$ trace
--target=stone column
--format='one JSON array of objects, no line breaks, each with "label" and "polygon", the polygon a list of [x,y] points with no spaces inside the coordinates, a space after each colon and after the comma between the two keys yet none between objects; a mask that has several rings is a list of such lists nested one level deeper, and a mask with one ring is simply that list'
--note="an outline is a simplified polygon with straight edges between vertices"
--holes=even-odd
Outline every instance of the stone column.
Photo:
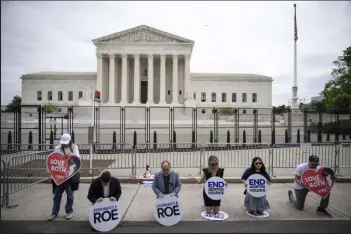
[{"label": "stone column", "polygon": [[103,96],[102,89],[103,72],[103,54],[101,53],[97,53],[97,77],[96,90],[100,91],[100,97],[102,101],[102,94]]},{"label": "stone column", "polygon": [[154,81],[153,66],[153,54],[148,54],[148,96],[147,105],[149,105],[154,104],[153,97],[154,93],[153,92]]},{"label": "stone column", "polygon": [[109,57],[109,99],[108,103],[111,104],[115,104],[115,69],[115,59],[116,55],[114,54],[110,54]]},{"label": "stone column", "polygon": [[173,86],[172,99],[172,103],[173,105],[177,105],[178,103],[178,55],[173,55]]},{"label": "stone column", "polygon": [[165,105],[166,103],[166,96],[165,98],[166,90],[165,82],[166,66],[166,55],[162,54],[160,56],[160,99],[159,104],[161,105]]},{"label": "stone column", "polygon": [[185,73],[184,77],[185,91],[185,99],[191,99],[193,98],[192,93],[191,81],[190,74],[190,55],[185,55]]},{"label": "stone column", "polygon": [[134,99],[133,104],[137,104],[136,105],[140,104],[140,55],[138,54],[134,54]]},{"label": "stone column", "polygon": [[122,54],[122,66],[121,89],[121,100],[120,104],[123,105],[127,104],[128,99],[127,98],[128,91],[127,82],[127,54]]}]

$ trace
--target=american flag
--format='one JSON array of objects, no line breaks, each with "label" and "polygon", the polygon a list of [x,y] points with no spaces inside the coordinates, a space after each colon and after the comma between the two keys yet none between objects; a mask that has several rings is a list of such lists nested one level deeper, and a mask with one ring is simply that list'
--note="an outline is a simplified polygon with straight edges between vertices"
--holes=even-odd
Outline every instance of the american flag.
[{"label": "american flag", "polygon": [[296,4],[294,4],[294,40],[297,41],[298,39],[298,32],[297,28],[296,13]]}]

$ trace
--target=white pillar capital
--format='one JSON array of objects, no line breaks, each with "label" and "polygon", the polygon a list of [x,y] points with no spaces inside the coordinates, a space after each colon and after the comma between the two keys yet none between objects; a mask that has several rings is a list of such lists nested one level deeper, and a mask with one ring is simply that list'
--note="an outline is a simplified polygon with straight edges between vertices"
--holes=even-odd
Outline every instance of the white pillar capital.
[{"label": "white pillar capital", "polygon": [[177,60],[178,58],[178,54],[172,54],[172,56],[173,60]]},{"label": "white pillar capital", "polygon": [[102,53],[96,53],[97,59],[102,59],[103,55]]},{"label": "white pillar capital", "polygon": [[124,53],[120,55],[122,56],[121,57],[125,59],[128,57],[128,54]]},{"label": "white pillar capital", "polygon": [[112,53],[113,54],[109,54],[109,58],[112,59],[114,59],[116,56],[116,54]]},{"label": "white pillar capital", "polygon": [[133,53],[134,58],[140,57],[140,53],[135,53],[134,55]]}]

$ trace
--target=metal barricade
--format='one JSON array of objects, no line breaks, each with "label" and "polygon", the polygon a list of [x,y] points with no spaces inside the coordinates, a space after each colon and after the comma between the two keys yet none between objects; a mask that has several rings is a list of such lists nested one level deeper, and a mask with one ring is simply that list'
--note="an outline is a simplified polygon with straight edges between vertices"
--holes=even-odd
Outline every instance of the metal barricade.
[{"label": "metal barricade", "polygon": [[9,206],[9,201],[10,195],[24,189],[44,181],[48,179],[46,164],[47,156],[54,151],[50,150],[44,152],[32,153],[25,155],[16,156],[9,159],[7,163],[7,171],[6,178],[7,176],[6,188],[7,192],[6,201],[6,207],[9,208],[16,206],[16,205]]},{"label": "metal barricade", "polygon": [[321,165],[330,167],[335,170],[337,161],[336,162],[337,154],[337,145],[330,143],[284,143],[280,144],[278,143],[273,145],[272,150],[272,175],[277,176],[289,176],[294,175],[294,171],[299,164],[304,163],[308,161],[309,156],[313,154],[319,156]]},{"label": "metal barricade", "polygon": [[6,162],[3,160],[1,160],[1,207],[3,207],[5,205],[6,201],[7,194],[6,185],[7,180],[5,179],[7,178],[6,175],[7,170],[6,167]]},{"label": "metal barricade", "polygon": [[145,171],[146,164],[153,168],[160,168],[162,161],[167,160],[170,162],[172,168],[177,170],[181,176],[187,176],[190,174],[198,174],[199,169],[201,164],[201,155],[202,145],[195,143],[164,143],[160,144],[152,143],[146,144],[137,144],[135,148],[135,169],[138,174],[146,172]]},{"label": "metal barricade", "polygon": [[335,172],[337,176],[351,176],[351,143],[341,143],[338,147],[337,149],[338,155],[337,159],[336,168]]},{"label": "metal barricade", "polygon": [[202,168],[208,167],[207,163],[209,156],[213,155],[218,157],[220,167],[227,168],[242,168],[243,170],[228,170],[225,172],[226,176],[235,177],[241,177],[244,172],[245,168],[251,167],[252,161],[254,157],[260,157],[265,165],[268,173],[271,173],[271,155],[271,149],[269,144],[264,144],[254,143],[250,144],[236,143],[209,143],[204,145],[202,153]]},{"label": "metal barricade", "polygon": [[128,143],[118,143],[114,144],[96,144],[92,145],[86,144],[85,145],[81,144],[78,145],[82,162],[82,165],[80,171],[80,176],[83,177],[99,176],[103,170],[109,169],[112,175],[118,177],[129,177],[134,175],[134,154],[132,145]]}]

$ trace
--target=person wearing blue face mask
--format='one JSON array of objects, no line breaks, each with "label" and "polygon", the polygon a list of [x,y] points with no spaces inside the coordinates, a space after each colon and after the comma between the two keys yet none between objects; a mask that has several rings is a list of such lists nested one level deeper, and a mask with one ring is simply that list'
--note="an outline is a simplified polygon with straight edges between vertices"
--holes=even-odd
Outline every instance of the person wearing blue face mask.
[{"label": "person wearing blue face mask", "polygon": [[161,163],[161,171],[157,172],[154,176],[153,185],[152,183],[152,188],[157,197],[157,198],[161,198],[169,194],[172,196],[174,196],[178,197],[178,195],[181,189],[181,184],[179,174],[171,169],[170,162],[166,160]]}]

